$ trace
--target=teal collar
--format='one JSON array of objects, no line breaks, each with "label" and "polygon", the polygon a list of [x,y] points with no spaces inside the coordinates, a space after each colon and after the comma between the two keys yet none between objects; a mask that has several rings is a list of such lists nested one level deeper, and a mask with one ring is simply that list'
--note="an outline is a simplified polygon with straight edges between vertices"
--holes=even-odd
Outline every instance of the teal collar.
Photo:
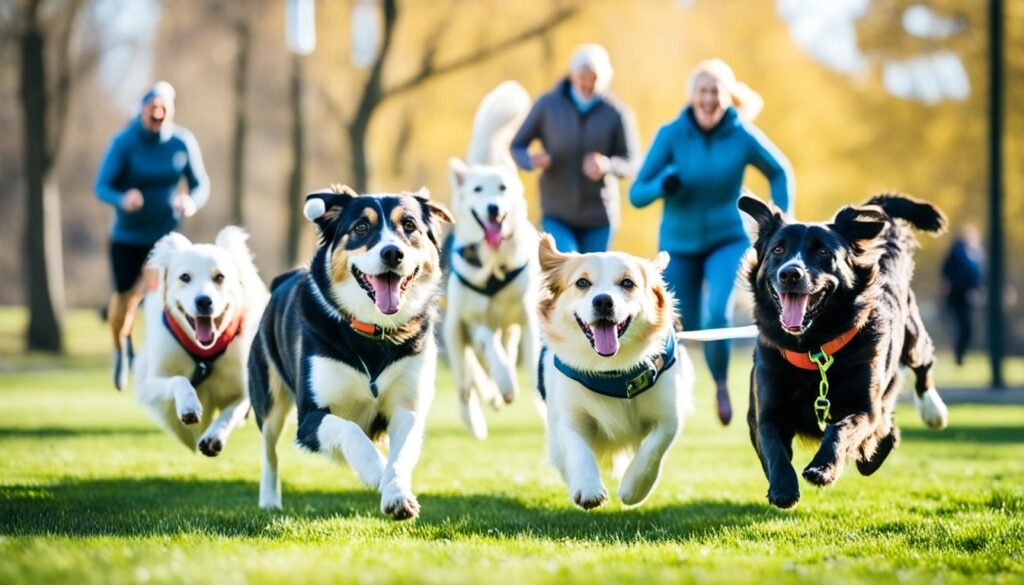
[{"label": "teal collar", "polygon": [[651,359],[645,359],[638,365],[628,370],[608,372],[586,372],[572,368],[560,360],[556,354],[554,357],[554,365],[562,373],[596,393],[611,397],[625,399],[633,398],[653,387],[664,372],[668,370],[676,361],[676,342],[674,332],[668,336],[663,352]]}]

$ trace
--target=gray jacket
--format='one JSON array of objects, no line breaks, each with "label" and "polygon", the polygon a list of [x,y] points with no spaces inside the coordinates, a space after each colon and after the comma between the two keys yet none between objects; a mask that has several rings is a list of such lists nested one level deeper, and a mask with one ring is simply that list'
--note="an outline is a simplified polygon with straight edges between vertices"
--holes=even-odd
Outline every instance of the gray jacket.
[{"label": "gray jacket", "polygon": [[[522,169],[533,170],[527,147],[538,138],[551,158],[551,165],[542,171],[540,185],[542,216],[556,219],[576,228],[617,226],[620,218],[619,179],[634,175],[639,164],[638,149],[639,141],[633,116],[626,106],[606,94],[584,114],[579,113],[569,93],[570,81],[564,78],[550,91],[537,100],[511,144],[512,157]],[[600,152],[611,160],[609,172],[600,181],[592,181],[583,174],[583,159],[588,152]]]}]

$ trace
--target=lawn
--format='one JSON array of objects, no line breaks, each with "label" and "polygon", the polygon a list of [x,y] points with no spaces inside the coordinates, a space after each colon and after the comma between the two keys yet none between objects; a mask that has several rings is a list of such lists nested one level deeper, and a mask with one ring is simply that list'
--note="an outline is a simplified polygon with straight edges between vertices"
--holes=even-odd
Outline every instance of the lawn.
[{"label": "lawn", "polygon": [[[766,484],[740,418],[725,430],[714,421],[707,376],[701,378],[696,412],[671,452],[662,479],[650,501],[638,509],[624,509],[616,500],[589,514],[573,507],[556,472],[545,463],[543,426],[526,399],[491,417],[492,437],[484,443],[472,440],[460,425],[448,371],[442,366],[424,450],[413,482],[423,508],[419,520],[398,524],[378,513],[379,498],[362,488],[351,471],[283,442],[280,449],[285,511],[275,514],[256,509],[259,466],[258,433],[252,421],[234,434],[224,453],[214,460],[190,453],[157,429],[128,393],[118,394],[109,383],[107,340],[94,314],[72,314],[68,359],[15,355],[22,315],[0,310],[0,583],[229,583],[287,581],[477,583],[653,582],[732,583],[740,582],[1019,583],[1024,579],[1024,406],[953,406],[950,429],[940,432],[926,430],[908,405],[898,411],[904,442],[875,476],[862,479],[851,466],[836,485],[823,491],[803,483],[803,500],[794,511],[778,511],[765,504]],[[746,411],[742,381],[747,362],[739,357],[733,371],[738,410]],[[983,364],[958,372],[957,386],[983,379]],[[813,450],[801,445],[794,459],[802,468]]]}]

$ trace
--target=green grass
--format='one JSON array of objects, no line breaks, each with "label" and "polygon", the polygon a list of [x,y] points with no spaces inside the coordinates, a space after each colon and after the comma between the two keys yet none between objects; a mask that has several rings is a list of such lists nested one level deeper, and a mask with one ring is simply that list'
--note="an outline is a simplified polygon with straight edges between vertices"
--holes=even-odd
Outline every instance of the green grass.
[{"label": "green grass", "polygon": [[[107,340],[93,314],[72,314],[69,359],[15,356],[20,315],[0,310],[0,553],[0,583],[240,582],[386,582],[475,583],[652,582],[733,583],[737,582],[1020,583],[1024,577],[1024,406],[952,406],[950,429],[938,433],[925,430],[909,406],[898,411],[905,441],[873,478],[861,478],[851,467],[834,487],[819,491],[804,483],[800,507],[786,513],[766,506],[766,485],[741,419],[725,430],[715,423],[706,377],[698,387],[697,411],[670,454],[662,480],[650,500],[639,509],[626,510],[614,499],[603,509],[587,513],[573,508],[558,475],[545,461],[543,427],[528,400],[491,416],[492,438],[477,443],[461,428],[448,372],[442,367],[423,454],[413,482],[423,508],[419,520],[399,524],[380,516],[378,497],[361,487],[351,470],[281,442],[284,513],[263,513],[256,507],[259,466],[258,432],[251,422],[236,432],[223,455],[213,460],[188,452],[158,430],[128,393],[118,395],[109,385]],[[738,410],[746,410],[741,388],[745,362],[738,358],[734,373]],[[813,451],[801,445],[794,460],[802,467]]]}]

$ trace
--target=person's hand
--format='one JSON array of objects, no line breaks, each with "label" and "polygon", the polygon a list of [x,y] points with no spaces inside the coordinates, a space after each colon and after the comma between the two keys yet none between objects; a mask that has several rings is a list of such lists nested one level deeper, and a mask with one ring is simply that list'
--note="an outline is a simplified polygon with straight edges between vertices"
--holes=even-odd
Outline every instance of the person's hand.
[{"label": "person's hand", "polygon": [[190,195],[183,193],[177,193],[172,203],[173,208],[180,213],[184,217],[191,217],[196,213],[197,207],[194,201]]},{"label": "person's hand", "polygon": [[121,209],[128,213],[134,213],[143,207],[144,202],[142,194],[138,189],[130,189],[122,194],[119,205]]},{"label": "person's hand", "polygon": [[600,181],[608,171],[610,163],[609,158],[598,152],[591,152],[584,157],[582,171],[591,181]]},{"label": "person's hand", "polygon": [[531,165],[533,169],[547,169],[551,164],[551,157],[545,152],[538,152],[530,155]]},{"label": "person's hand", "polygon": [[662,182],[662,191],[667,194],[674,194],[681,188],[682,184],[680,179],[676,174],[672,173],[665,177]]}]

